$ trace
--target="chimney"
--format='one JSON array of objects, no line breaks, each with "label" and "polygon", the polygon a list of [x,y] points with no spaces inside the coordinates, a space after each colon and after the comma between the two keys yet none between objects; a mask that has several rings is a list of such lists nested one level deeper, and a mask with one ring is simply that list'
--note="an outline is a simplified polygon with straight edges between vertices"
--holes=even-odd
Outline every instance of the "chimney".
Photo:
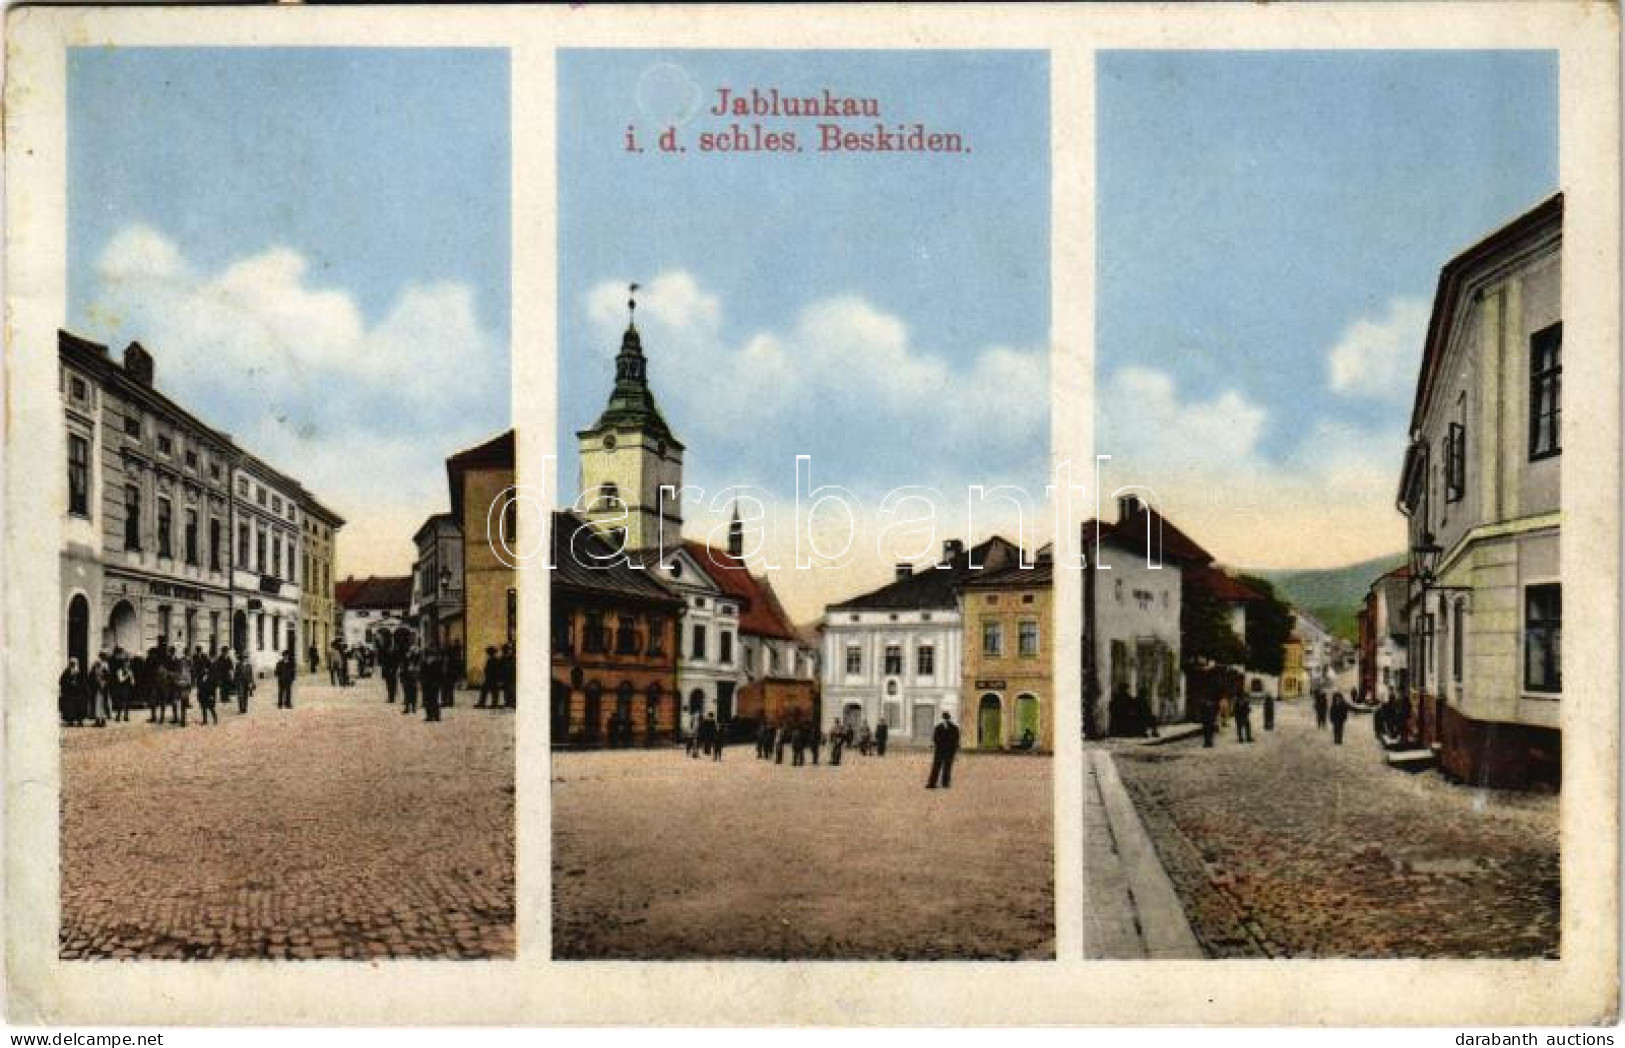
[{"label": "chimney", "polygon": [[906,579],[912,576],[913,571],[911,563],[906,562],[897,562],[894,567],[895,579],[900,580]]},{"label": "chimney", "polygon": [[131,342],[125,349],[123,355],[123,366],[130,378],[139,384],[149,388],[153,385],[154,375],[154,363],[151,354],[142,347],[139,342]]},{"label": "chimney", "polygon": [[964,552],[964,545],[962,541],[957,539],[949,539],[944,541],[943,548],[943,558],[945,562],[951,562]]},{"label": "chimney", "polygon": [[1118,523],[1127,523],[1141,508],[1141,503],[1137,496],[1130,494],[1121,496],[1118,500]]}]

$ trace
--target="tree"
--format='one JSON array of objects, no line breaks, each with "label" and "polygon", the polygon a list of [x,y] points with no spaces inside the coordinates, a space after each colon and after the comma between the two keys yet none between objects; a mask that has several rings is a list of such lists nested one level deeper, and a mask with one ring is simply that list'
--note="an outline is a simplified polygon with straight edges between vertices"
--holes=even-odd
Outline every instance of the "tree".
[{"label": "tree", "polygon": [[1184,585],[1181,596],[1181,657],[1185,668],[1193,670],[1216,666],[1230,666],[1242,663],[1246,656],[1245,646],[1230,625],[1229,607],[1201,585]]},{"label": "tree", "polygon": [[1279,676],[1284,667],[1285,646],[1295,626],[1290,604],[1279,599],[1273,586],[1266,580],[1251,576],[1238,576],[1241,582],[1261,595],[1264,599],[1250,604],[1247,610],[1244,666],[1250,671],[1275,676]]}]

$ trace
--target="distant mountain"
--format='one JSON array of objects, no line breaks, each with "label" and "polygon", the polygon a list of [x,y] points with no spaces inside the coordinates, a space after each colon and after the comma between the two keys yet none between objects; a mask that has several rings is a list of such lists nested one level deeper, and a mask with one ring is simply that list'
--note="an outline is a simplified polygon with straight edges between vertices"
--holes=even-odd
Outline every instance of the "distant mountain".
[{"label": "distant mountain", "polygon": [[1297,569],[1251,570],[1247,572],[1270,581],[1281,596],[1323,622],[1335,634],[1350,640],[1357,640],[1356,616],[1372,581],[1406,562],[1405,553],[1397,553],[1342,567],[1329,569]]}]

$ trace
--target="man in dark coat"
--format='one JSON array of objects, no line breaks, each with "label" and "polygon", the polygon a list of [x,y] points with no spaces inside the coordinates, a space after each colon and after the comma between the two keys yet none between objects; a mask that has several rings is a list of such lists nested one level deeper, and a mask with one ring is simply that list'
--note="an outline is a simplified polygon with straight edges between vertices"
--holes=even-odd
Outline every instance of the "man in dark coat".
[{"label": "man in dark coat", "polygon": [[1201,701],[1200,714],[1204,748],[1213,748],[1216,733],[1218,725],[1218,701],[1216,696],[1210,694]]},{"label": "man in dark coat", "polygon": [[70,658],[66,668],[59,677],[59,713],[64,725],[82,726],[85,705],[84,694],[87,686],[86,678],[77,658]]},{"label": "man in dark coat", "polygon": [[1337,746],[1342,744],[1345,725],[1349,712],[1349,707],[1341,692],[1334,695],[1330,710],[1330,720],[1334,737],[1334,742]]},{"label": "man in dark coat", "polygon": [[1251,701],[1246,691],[1241,691],[1237,696],[1234,710],[1237,735],[1237,741],[1243,743],[1253,743],[1253,736],[1251,722]]},{"label": "man in dark coat", "polygon": [[492,709],[499,705],[501,668],[501,663],[496,646],[486,646],[482,680],[477,701],[476,708],[486,708],[489,698]]},{"label": "man in dark coat", "polygon": [[239,651],[236,658],[235,671],[236,680],[235,685],[240,711],[246,714],[248,701],[255,689],[255,679],[252,665],[245,651]]},{"label": "man in dark coat", "polygon": [[317,673],[319,669],[319,650],[313,642],[308,648],[307,656],[309,668],[309,672],[313,674]]},{"label": "man in dark coat", "polygon": [[807,734],[804,723],[799,723],[791,728],[792,766],[803,766],[806,762]]},{"label": "man in dark coat", "polygon": [[277,708],[293,709],[293,685],[297,670],[293,653],[290,649],[279,660],[275,669],[275,675],[278,687],[277,700]]},{"label": "man in dark coat", "polygon": [[812,764],[816,766],[820,761],[820,751],[823,741],[822,734],[815,719],[809,718],[807,725],[809,739],[808,744],[810,749]]},{"label": "man in dark coat", "polygon": [[415,713],[417,706],[421,660],[418,650],[412,649],[403,656],[400,671],[400,680],[402,688],[402,715]]},{"label": "man in dark coat", "polygon": [[386,687],[386,702],[391,704],[395,703],[399,682],[400,656],[398,651],[391,649],[380,653],[380,671]]},{"label": "man in dark coat", "polygon": [[500,659],[499,684],[504,707],[516,708],[516,654],[513,644],[506,644],[501,648]]},{"label": "man in dark coat", "polygon": [[[454,647],[442,650],[441,688],[438,707],[443,708],[453,707],[455,703],[454,693],[459,676],[459,658]],[[434,719],[440,720],[438,711]]]},{"label": "man in dark coat", "polygon": [[838,717],[832,723],[832,727],[829,734],[831,749],[831,766],[839,766],[846,742],[844,732]]},{"label": "man in dark coat", "polygon": [[198,654],[204,656],[196,664],[195,670],[200,711],[200,724],[219,723],[216,705],[218,693],[218,684],[213,663],[199,648]]},{"label": "man in dark coat", "polygon": [[889,728],[885,719],[881,719],[878,723],[875,732],[874,738],[877,755],[881,757],[885,757],[889,735]]},{"label": "man in dark coat", "polygon": [[722,761],[723,753],[727,740],[728,723],[722,722],[715,722],[715,727],[711,753],[713,761]]},{"label": "man in dark coat", "polygon": [[1270,732],[1274,730],[1275,716],[1275,697],[1273,692],[1266,691],[1263,700],[1263,723],[1265,732]]},{"label": "man in dark coat", "polygon": [[432,700],[436,708],[436,719],[438,719],[438,707],[441,690],[442,658],[438,648],[431,648],[426,651],[420,664],[419,675],[420,694],[426,710]]},{"label": "man in dark coat", "polygon": [[1327,726],[1328,706],[1325,691],[1317,689],[1314,694],[1313,705],[1316,724],[1317,729],[1323,729]]},{"label": "man in dark coat", "polygon": [[942,720],[935,728],[933,734],[933,761],[927,785],[928,790],[938,788],[939,780],[942,788],[950,788],[952,766],[960,744],[960,729],[953,723],[950,712],[943,711]]}]

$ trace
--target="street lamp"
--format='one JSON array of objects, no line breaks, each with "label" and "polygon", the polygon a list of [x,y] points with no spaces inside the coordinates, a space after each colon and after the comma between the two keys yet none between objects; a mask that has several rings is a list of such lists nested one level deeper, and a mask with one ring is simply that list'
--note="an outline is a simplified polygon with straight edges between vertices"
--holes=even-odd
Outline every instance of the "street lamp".
[{"label": "street lamp", "polygon": [[1424,590],[1432,588],[1438,564],[1442,551],[1431,530],[1424,530],[1417,545],[1411,549],[1411,571]]}]

